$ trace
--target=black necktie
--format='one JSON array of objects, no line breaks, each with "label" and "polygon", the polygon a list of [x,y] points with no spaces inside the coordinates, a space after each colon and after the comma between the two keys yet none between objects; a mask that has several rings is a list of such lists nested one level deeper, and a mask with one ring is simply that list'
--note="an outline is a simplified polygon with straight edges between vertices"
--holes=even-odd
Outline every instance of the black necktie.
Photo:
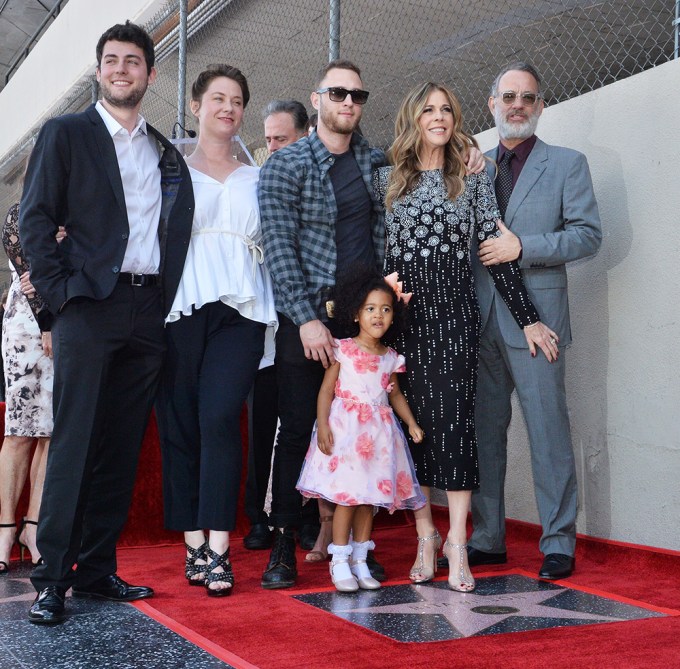
[{"label": "black necktie", "polygon": [[504,220],[507,207],[513,188],[513,177],[510,162],[515,155],[513,151],[506,150],[498,166],[498,172],[496,180],[496,196],[501,216]]}]

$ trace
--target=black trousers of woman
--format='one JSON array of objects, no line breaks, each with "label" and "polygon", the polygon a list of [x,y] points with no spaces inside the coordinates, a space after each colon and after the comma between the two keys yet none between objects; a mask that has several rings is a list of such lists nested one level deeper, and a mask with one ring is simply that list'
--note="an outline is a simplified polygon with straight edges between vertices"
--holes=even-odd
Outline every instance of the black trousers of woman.
[{"label": "black trousers of woman", "polygon": [[264,348],[265,325],[242,317],[238,311],[220,302],[213,302],[166,326],[167,356],[156,406],[162,450],[165,525],[168,529],[182,531],[202,529],[232,531],[235,525],[242,461],[242,445],[240,419],[244,402],[253,383]]}]

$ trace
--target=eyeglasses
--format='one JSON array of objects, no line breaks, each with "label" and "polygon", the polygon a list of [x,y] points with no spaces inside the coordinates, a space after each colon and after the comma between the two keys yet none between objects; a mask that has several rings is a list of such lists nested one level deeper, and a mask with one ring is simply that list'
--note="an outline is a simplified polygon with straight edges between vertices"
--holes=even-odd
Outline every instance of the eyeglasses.
[{"label": "eyeglasses", "polygon": [[329,95],[329,99],[334,102],[343,102],[349,94],[354,104],[362,105],[367,102],[369,95],[368,91],[357,89],[347,89],[343,87],[326,87],[316,91],[317,94],[322,94],[327,92]]},{"label": "eyeglasses", "polygon": [[519,97],[522,104],[528,106],[534,106],[538,100],[543,98],[539,95],[534,93],[526,92],[519,94],[514,91],[505,91],[497,94],[504,104],[509,105],[514,104],[518,97]]}]

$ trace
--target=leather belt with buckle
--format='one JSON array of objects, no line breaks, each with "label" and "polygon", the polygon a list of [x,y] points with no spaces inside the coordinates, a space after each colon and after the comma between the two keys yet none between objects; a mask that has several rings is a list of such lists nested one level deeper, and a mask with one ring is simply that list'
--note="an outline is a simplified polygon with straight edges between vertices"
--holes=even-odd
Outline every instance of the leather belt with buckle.
[{"label": "leather belt with buckle", "polygon": [[156,286],[160,284],[160,276],[157,274],[138,274],[123,272],[119,274],[118,282],[128,285],[139,287]]}]

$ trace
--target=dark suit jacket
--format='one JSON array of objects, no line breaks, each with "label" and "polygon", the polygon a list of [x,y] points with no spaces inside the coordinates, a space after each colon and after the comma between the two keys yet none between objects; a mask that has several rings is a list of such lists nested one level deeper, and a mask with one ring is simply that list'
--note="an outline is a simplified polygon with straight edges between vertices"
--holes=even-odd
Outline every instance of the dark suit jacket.
[{"label": "dark suit jacket", "polygon": [[[52,313],[57,314],[69,300],[81,296],[101,300],[111,295],[117,281],[127,245],[129,227],[122,183],[113,141],[100,115],[93,105],[81,113],[59,117],[47,121],[39,133],[29,164],[21,203],[19,229],[21,242],[30,263],[32,283],[47,302]],[[162,198],[161,217],[159,228],[164,313],[168,313],[179,283],[190,239],[194,205],[193,192],[188,169],[176,148],[148,123],[148,132],[159,141]],[[60,244],[55,243],[55,235],[59,225],[65,226],[69,236]]]}]

